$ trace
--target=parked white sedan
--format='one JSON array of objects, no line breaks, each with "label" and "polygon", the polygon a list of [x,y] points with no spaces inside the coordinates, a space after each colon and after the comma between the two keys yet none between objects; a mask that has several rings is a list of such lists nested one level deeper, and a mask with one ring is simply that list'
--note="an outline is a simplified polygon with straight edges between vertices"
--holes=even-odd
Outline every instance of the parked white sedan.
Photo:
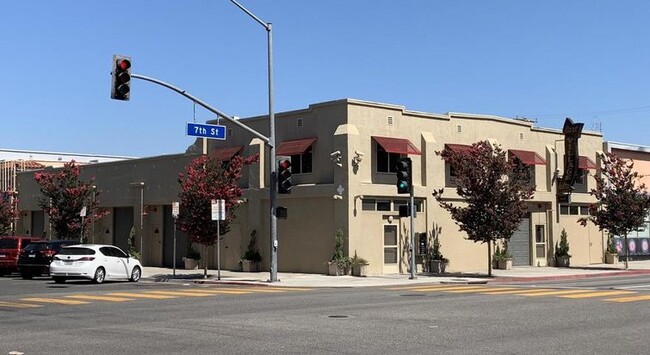
[{"label": "parked white sedan", "polygon": [[128,280],[136,283],[141,278],[142,272],[142,267],[140,261],[131,257],[115,246],[109,245],[90,245],[84,244],[64,247],[54,258],[50,266],[50,274],[56,283],[63,283],[69,279],[89,279],[96,283],[101,283],[105,280]]}]

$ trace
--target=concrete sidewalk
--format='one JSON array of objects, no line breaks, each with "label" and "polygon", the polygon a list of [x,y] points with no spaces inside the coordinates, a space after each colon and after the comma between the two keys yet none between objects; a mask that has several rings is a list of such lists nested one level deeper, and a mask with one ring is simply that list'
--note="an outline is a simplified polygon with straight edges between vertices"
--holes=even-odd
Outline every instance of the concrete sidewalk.
[{"label": "concrete sidewalk", "polygon": [[622,275],[650,274],[650,261],[634,261],[629,263],[629,270],[624,270],[624,263],[611,265],[607,264],[596,264],[566,268],[548,267],[515,267],[510,270],[493,270],[493,277],[487,277],[487,270],[478,270],[473,273],[465,273],[438,275],[417,274],[415,279],[410,279],[410,274],[375,275],[366,277],[340,276],[329,276],[321,274],[287,273],[282,272],[278,273],[278,282],[272,283],[268,282],[270,275],[269,271],[263,272],[249,273],[225,270],[220,270],[220,279],[218,270],[208,270],[208,277],[204,279],[204,271],[200,269],[191,270],[177,269],[174,276],[172,268],[144,267],[143,274],[143,279],[159,282],[178,282],[214,284],[245,284],[281,287],[357,287],[380,286],[393,286],[429,283],[486,283],[568,279]]}]

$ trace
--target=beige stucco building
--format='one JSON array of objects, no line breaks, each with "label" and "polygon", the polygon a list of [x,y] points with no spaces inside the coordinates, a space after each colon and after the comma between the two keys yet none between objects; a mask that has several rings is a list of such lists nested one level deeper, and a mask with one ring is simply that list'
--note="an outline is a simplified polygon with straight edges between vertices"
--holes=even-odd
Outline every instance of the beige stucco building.
[{"label": "beige stucco building", "polygon": [[[494,116],[458,113],[436,114],[408,110],[402,106],[349,99],[312,104],[308,108],[276,114],[276,155],[292,158],[292,193],[278,195],[278,205],[288,208],[288,218],[278,220],[278,271],[324,273],[334,248],[334,236],[340,228],[345,236],[345,253],[351,256],[356,253],[370,262],[370,274],[407,273],[409,261],[409,218],[399,218],[399,206],[406,203],[408,196],[397,194],[394,161],[401,156],[409,156],[413,162],[413,180],[417,214],[414,223],[418,268],[421,267],[420,243],[436,235],[441,239],[443,255],[450,259],[449,271],[478,271],[486,269],[488,261],[486,246],[467,241],[446,211],[442,210],[432,196],[434,190],[447,187],[445,197],[455,199],[450,169],[435,152],[445,149],[459,149],[481,140],[488,140],[507,151],[510,157],[530,166],[531,181],[536,187],[535,196],[528,204],[528,214],[510,243],[515,265],[546,266],[553,263],[553,248],[562,228],[568,233],[573,265],[599,263],[603,261],[604,235],[594,226],[582,227],[576,222],[594,200],[587,192],[594,187],[598,153],[604,149],[601,132],[584,131],[579,141],[580,166],[582,173],[569,203],[558,204],[556,198],[556,178],[563,175],[564,137],[560,130],[536,127],[533,122]],[[170,204],[177,199],[179,188],[176,178],[193,155],[176,155],[84,166],[82,175],[96,177],[96,186],[102,192],[99,205],[113,212],[97,225],[93,233],[95,240],[124,246],[127,231],[133,226],[142,237],[144,265],[170,265],[173,227]],[[235,154],[260,154],[260,164],[250,167],[241,183],[245,191],[235,224],[221,244],[221,268],[236,269],[252,232],[257,232],[265,270],[269,264],[269,163],[267,150],[261,141],[231,122],[220,120],[227,128],[227,140],[208,140],[208,150],[227,160]],[[23,213],[22,229],[36,231],[29,213],[38,213],[35,201],[38,190],[30,174],[21,174],[19,180]],[[268,116],[243,119],[240,122],[268,136]],[[214,249],[208,259],[211,267],[216,266]],[[184,251],[184,240],[178,249]]]}]

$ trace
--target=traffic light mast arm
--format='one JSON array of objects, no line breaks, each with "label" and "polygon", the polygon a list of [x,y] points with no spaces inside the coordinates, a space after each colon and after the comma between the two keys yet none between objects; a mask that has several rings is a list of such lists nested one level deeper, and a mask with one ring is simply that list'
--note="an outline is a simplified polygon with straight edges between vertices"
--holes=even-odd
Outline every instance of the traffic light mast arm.
[{"label": "traffic light mast arm", "polygon": [[259,138],[264,141],[267,145],[271,146],[269,138],[236,120],[230,116],[226,114],[219,111],[218,109],[214,108],[206,103],[183,90],[170,84],[157,79],[137,74],[131,74],[131,77],[147,81],[160,85],[178,93],[182,95],[203,107],[209,111],[214,113],[221,117],[225,118],[234,124],[258,137]]}]

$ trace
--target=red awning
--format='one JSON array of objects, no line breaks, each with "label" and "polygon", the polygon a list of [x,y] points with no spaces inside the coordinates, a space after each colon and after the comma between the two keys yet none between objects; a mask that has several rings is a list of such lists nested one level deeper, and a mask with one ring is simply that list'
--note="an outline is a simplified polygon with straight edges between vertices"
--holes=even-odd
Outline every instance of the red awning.
[{"label": "red awning", "polygon": [[230,147],[218,148],[214,150],[211,154],[212,154],[216,157],[218,161],[228,161],[231,159],[243,149],[243,146],[236,146],[234,147]]},{"label": "red awning", "polygon": [[471,145],[455,144],[445,144],[445,149],[448,150],[455,152],[461,153],[468,152],[470,151],[472,147]]},{"label": "red awning", "polygon": [[372,138],[388,153],[393,153],[410,155],[421,155],[421,153],[416,146],[407,139],[382,137],[373,136]]},{"label": "red awning", "polygon": [[276,156],[282,156],[301,155],[317,140],[316,136],[311,138],[308,138],[296,140],[285,141],[280,144],[276,151]]},{"label": "red awning", "polygon": [[545,165],[546,161],[538,154],[532,151],[516,150],[509,150],[508,152],[513,156],[517,157],[523,164],[530,165]]},{"label": "red awning", "polygon": [[585,156],[579,156],[579,162],[578,166],[579,168],[584,170],[597,169],[597,167],[595,163],[587,157]]}]

